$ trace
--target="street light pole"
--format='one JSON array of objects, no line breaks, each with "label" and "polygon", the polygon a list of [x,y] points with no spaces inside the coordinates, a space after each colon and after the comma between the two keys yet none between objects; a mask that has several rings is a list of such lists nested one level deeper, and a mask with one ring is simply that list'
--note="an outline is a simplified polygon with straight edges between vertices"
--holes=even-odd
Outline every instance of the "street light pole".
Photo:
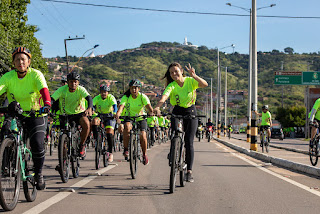
[{"label": "street light pole", "polygon": [[212,80],[213,82],[212,78],[210,78],[211,82],[211,87],[210,100],[211,98],[210,105],[210,116],[212,122],[213,116],[213,104],[212,93],[213,87]]},{"label": "street light pole", "polygon": [[257,70],[257,35],[256,14],[256,0],[252,0],[252,109],[251,130],[251,141],[250,150],[257,151],[257,144],[258,128],[256,123],[257,117],[256,113],[258,109],[257,108],[258,103],[257,96],[258,87]]},{"label": "street light pole", "polygon": [[85,39],[85,38],[84,34],[83,37],[70,38],[70,36],[68,39],[64,39],[65,48],[66,58],[67,70],[66,68],[68,74],[69,72],[69,64],[68,60],[67,47],[67,41],[73,40],[84,39]]},{"label": "street light pole", "polygon": [[217,84],[216,101],[216,124],[215,128],[216,126],[217,135],[218,139],[220,137],[220,133],[218,129],[219,117],[219,101],[218,101],[220,97],[219,96],[219,86],[220,82],[219,75],[220,71],[219,54],[219,48],[217,48],[217,64],[218,68],[217,73]]},{"label": "street light pole", "polygon": [[224,106],[224,136],[226,136],[227,124],[227,101],[228,103],[227,96],[227,68],[226,66],[225,75],[225,91]]},{"label": "street light pole", "polygon": [[249,40],[249,57],[248,76],[248,94],[247,119],[247,142],[250,143],[251,139],[251,104],[252,96],[251,98],[252,84],[252,12],[250,8],[250,21]]},{"label": "street light pole", "polygon": [[85,51],[79,59],[72,68],[70,72],[72,72],[75,67],[80,61],[83,56],[89,51],[94,49],[98,47],[99,45],[98,44],[96,45],[92,48],[89,49]]}]

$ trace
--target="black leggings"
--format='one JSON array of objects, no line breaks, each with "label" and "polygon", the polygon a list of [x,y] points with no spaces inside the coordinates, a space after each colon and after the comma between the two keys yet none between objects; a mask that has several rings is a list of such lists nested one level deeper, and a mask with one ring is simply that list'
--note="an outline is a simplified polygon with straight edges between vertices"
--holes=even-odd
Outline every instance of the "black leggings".
[{"label": "black leggings", "polygon": [[[198,124],[197,119],[184,119],[183,122],[183,126],[185,134],[184,141],[185,141],[186,155],[187,170],[192,170],[193,163],[194,159],[194,148],[193,143]],[[186,108],[175,106],[172,112],[173,114],[178,115],[186,116],[187,115],[196,115],[196,109],[194,105],[192,107]],[[174,118],[176,119],[171,119],[171,126],[172,130],[176,130],[177,122],[178,124],[178,119]]]},{"label": "black leggings", "polygon": [[47,127],[47,117],[41,117],[31,118],[31,117],[25,119],[25,129],[27,132],[30,139],[30,144],[32,152],[35,171],[36,174],[41,173],[45,158],[45,154],[44,141],[45,136]]}]

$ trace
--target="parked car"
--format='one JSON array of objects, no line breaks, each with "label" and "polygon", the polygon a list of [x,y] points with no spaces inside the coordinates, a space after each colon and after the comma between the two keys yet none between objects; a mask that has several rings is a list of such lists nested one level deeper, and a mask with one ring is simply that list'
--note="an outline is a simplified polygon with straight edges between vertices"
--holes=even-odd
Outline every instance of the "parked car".
[{"label": "parked car", "polygon": [[234,129],[233,132],[235,134],[239,134],[240,133],[238,129]]},{"label": "parked car", "polygon": [[246,133],[246,128],[243,127],[239,129],[239,133]]},{"label": "parked car", "polygon": [[284,135],[282,129],[280,128],[271,128],[271,138],[274,138],[282,140],[284,139]]}]

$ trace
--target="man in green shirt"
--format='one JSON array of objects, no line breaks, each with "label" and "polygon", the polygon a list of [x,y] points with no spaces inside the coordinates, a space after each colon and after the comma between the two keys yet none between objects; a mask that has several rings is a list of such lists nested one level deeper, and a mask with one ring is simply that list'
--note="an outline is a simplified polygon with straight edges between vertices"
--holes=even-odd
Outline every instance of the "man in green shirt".
[{"label": "man in green shirt", "polygon": [[312,127],[311,132],[311,138],[310,142],[312,143],[315,136],[317,132],[317,129],[315,125],[319,125],[320,121],[320,110],[319,112],[320,106],[320,98],[318,98],[315,102],[310,113],[309,114],[309,122]]},{"label": "man in green shirt", "polygon": [[149,116],[147,119],[147,124],[150,130],[151,136],[151,144],[153,147],[155,140],[155,129],[158,125],[158,118],[155,116]]},{"label": "man in green shirt", "polygon": [[[80,77],[78,73],[73,71],[67,75],[67,80],[68,84],[59,88],[55,92],[52,96],[53,101],[59,101],[59,107],[61,114],[65,114],[69,116],[69,121],[74,121],[81,126],[80,140],[79,151],[81,157],[84,157],[86,155],[85,144],[86,139],[89,134],[90,130],[90,122],[87,116],[92,116],[92,109],[93,105],[92,98],[85,88],[79,85]],[[86,100],[88,106],[86,109]]]},{"label": "man in green shirt", "polygon": [[270,128],[272,127],[272,119],[271,114],[268,110],[268,105],[264,105],[262,108],[262,113],[258,113],[259,116],[261,116],[261,120],[260,133],[260,137],[264,129],[267,129],[268,135],[268,142],[270,142],[271,132]]},{"label": "man in green shirt", "polygon": [[108,145],[108,149],[109,155],[108,162],[112,162],[113,160],[113,156],[112,151],[113,153],[114,135],[115,121],[114,119],[106,118],[113,116],[117,111],[117,103],[116,99],[113,95],[109,93],[110,89],[110,85],[104,85],[100,86],[100,94],[93,98],[93,106],[95,107],[95,111],[99,115],[93,119],[92,122],[92,129],[94,138],[97,139],[98,135],[98,127],[102,119],[106,132]]}]

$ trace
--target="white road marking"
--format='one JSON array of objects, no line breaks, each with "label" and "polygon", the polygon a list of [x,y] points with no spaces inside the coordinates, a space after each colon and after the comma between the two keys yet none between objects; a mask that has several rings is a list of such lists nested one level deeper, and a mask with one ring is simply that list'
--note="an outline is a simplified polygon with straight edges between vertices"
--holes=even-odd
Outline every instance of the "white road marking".
[{"label": "white road marking", "polygon": [[[25,212],[23,213],[26,214],[37,214],[42,212],[48,208],[62,200],[72,194],[72,192],[61,192],[41,203]],[[80,188],[96,178],[97,177],[99,177],[97,175],[95,176],[90,176],[83,179],[71,186],[71,188],[75,188],[76,189]],[[108,167],[98,170],[97,173],[103,174],[104,173],[118,165],[109,165]]]},{"label": "white road marking", "polygon": [[[262,166],[255,163],[251,161],[246,158],[239,155],[233,152],[232,151],[225,148],[224,149],[229,151],[231,154],[240,159],[252,165],[265,172],[270,174],[287,182],[298,187],[311,193],[315,195],[320,197],[320,192],[313,189],[309,189],[311,188],[307,186],[290,179],[274,172],[263,167]],[[223,148],[222,146],[217,143],[214,143],[218,146],[222,148]]]}]

